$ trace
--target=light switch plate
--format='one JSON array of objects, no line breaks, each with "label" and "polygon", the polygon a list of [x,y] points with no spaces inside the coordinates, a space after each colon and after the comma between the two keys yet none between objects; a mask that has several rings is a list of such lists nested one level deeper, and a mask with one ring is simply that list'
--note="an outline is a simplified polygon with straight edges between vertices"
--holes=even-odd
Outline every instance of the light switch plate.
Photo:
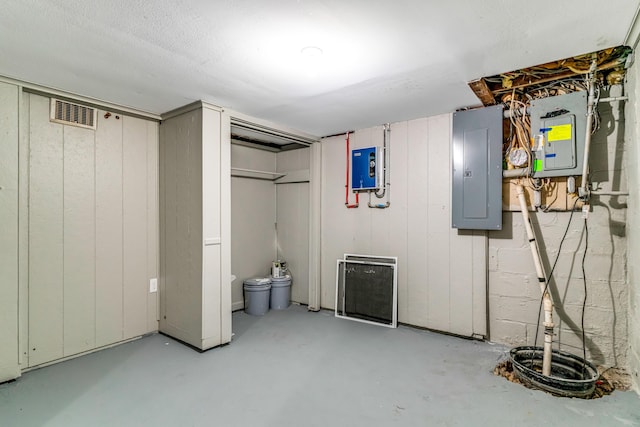
[{"label": "light switch plate", "polygon": [[154,293],[157,292],[158,288],[157,283],[157,278],[154,278],[150,279],[150,286],[149,291],[150,293]]}]

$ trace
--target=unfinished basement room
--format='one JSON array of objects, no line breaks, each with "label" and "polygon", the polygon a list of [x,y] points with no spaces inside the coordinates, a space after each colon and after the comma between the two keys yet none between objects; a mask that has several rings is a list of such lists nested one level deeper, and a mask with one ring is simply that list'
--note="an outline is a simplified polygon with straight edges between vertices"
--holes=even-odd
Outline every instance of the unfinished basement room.
[{"label": "unfinished basement room", "polygon": [[158,1],[3,0],[0,23],[0,427],[151,426],[580,426],[640,426],[640,218],[640,62],[635,55],[640,39],[640,0],[582,1],[276,0]]}]

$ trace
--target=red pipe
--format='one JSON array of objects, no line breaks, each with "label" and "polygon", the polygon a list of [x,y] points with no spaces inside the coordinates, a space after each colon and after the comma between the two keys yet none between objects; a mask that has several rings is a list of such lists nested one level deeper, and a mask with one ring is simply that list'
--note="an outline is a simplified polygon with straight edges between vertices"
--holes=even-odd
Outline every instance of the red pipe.
[{"label": "red pipe", "polygon": [[351,133],[347,132],[346,143],[346,174],[345,197],[345,206],[350,209],[351,208],[357,208],[359,205],[359,194],[360,193],[356,192],[356,204],[349,204],[349,173],[350,167],[349,169],[350,161],[350,142],[349,137]]}]

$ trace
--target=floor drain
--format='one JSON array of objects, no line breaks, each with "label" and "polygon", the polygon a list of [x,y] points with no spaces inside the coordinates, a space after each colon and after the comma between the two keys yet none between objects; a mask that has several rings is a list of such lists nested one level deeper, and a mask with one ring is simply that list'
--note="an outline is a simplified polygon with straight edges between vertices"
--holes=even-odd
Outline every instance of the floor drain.
[{"label": "floor drain", "polygon": [[519,380],[530,387],[541,389],[558,396],[586,398],[592,395],[599,375],[595,366],[589,362],[575,355],[557,350],[552,350],[551,376],[546,376],[541,373],[542,367],[543,351],[542,347],[522,346],[511,349],[510,355],[514,370]]}]

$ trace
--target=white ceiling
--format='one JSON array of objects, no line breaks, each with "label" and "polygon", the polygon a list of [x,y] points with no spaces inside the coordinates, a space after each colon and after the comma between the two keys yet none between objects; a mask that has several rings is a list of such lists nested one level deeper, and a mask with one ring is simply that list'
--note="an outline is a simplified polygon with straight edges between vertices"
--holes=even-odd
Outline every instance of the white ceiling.
[{"label": "white ceiling", "polygon": [[[466,84],[470,80],[623,44],[639,5],[640,0],[447,0],[12,0],[3,0],[0,16],[0,75],[14,78],[159,114],[199,99],[320,136],[391,122],[437,114],[480,103]],[[310,70],[300,52],[306,46],[319,46],[324,52]]]}]

